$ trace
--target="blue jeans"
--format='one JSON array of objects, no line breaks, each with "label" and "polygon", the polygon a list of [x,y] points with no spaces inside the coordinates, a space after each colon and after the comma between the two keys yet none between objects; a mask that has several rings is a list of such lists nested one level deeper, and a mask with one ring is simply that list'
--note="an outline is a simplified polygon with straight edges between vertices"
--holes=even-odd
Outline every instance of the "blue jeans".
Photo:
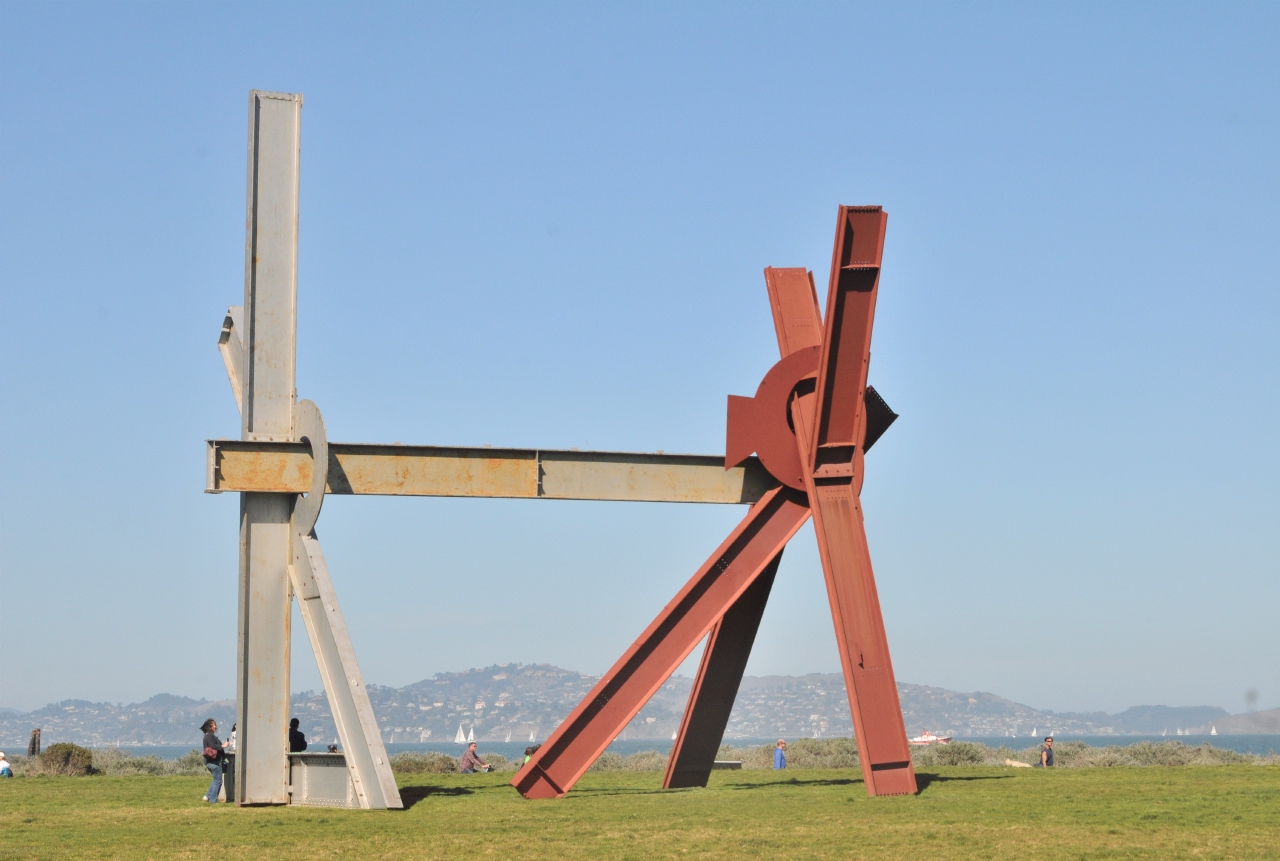
[{"label": "blue jeans", "polygon": [[205,796],[206,802],[217,803],[223,780],[222,762],[216,762],[214,763],[206,763],[206,767],[210,772],[212,776],[212,782],[208,791]]}]

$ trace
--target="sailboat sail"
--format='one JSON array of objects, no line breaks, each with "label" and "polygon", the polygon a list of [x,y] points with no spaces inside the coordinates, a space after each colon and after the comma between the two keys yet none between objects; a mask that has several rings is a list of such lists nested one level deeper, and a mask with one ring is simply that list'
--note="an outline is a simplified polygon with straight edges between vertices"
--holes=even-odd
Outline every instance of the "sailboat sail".
[{"label": "sailboat sail", "polygon": [[530,743],[535,741],[535,730],[531,728],[529,739]]},{"label": "sailboat sail", "polygon": [[466,737],[463,732],[462,725],[460,722],[454,741],[458,744],[465,744],[467,741]]},{"label": "sailboat sail", "polygon": [[473,724],[469,731],[466,741],[469,743],[475,741],[474,724]]}]

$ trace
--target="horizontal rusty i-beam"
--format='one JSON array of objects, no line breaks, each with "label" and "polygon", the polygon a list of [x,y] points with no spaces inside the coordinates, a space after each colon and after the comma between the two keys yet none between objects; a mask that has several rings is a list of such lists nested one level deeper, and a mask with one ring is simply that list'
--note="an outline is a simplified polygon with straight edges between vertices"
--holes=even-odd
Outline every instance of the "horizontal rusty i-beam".
[{"label": "horizontal rusty i-beam", "polygon": [[[778,483],[755,457],[726,471],[723,456],[562,450],[360,444],[328,443],[328,494],[469,497],[753,504]],[[314,470],[310,447],[304,443],[229,440],[208,440],[207,449],[206,492],[306,493]]]}]

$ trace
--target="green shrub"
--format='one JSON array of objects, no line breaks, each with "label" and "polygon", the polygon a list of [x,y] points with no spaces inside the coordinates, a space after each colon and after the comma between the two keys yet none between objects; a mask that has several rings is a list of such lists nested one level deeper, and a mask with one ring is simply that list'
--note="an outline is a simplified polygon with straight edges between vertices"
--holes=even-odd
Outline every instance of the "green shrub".
[{"label": "green shrub", "polygon": [[643,751],[625,757],[616,753],[607,752],[601,755],[587,771],[594,773],[607,772],[644,772],[665,771],[668,759],[668,755],[655,751]]},{"label": "green shrub", "polygon": [[53,775],[82,776],[94,773],[92,751],[74,744],[64,742],[51,745],[38,756],[40,768],[44,773]]},{"label": "green shrub", "polygon": [[438,774],[457,773],[459,760],[441,753],[431,752],[404,752],[390,756],[389,761],[393,772],[407,774],[415,773]]},{"label": "green shrub", "polygon": [[162,776],[171,775],[194,776],[208,774],[200,751],[193,750],[176,760],[164,760],[154,755],[143,757],[132,756],[125,751],[118,748],[102,748],[93,750],[93,767],[95,771],[113,776],[144,775]]},{"label": "green shrub", "polygon": [[509,761],[505,756],[497,754],[482,754],[482,758],[491,766],[493,771],[497,772],[516,771],[518,767],[517,761]]},{"label": "green shrub", "polygon": [[[981,744],[964,742],[953,742],[946,744],[937,744],[913,747],[911,751],[913,763],[916,767],[925,766],[973,766],[987,764],[993,750]],[[1003,757],[998,763],[1003,764]]]},{"label": "green shrub", "polygon": [[[860,768],[856,739],[837,737],[824,739],[800,739],[788,743],[786,755],[788,766],[794,768]],[[740,760],[744,769],[773,769],[775,744],[744,748],[736,748],[726,744],[721,746],[716,758],[720,760]]]}]

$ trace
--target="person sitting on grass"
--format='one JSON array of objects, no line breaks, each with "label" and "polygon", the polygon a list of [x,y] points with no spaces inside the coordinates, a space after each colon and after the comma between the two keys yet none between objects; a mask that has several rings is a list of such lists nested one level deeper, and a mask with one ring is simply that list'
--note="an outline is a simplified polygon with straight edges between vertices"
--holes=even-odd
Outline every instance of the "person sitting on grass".
[{"label": "person sitting on grass", "polygon": [[476,750],[477,746],[477,742],[471,742],[461,758],[460,765],[460,774],[474,774],[477,770],[486,772],[491,770],[491,766],[480,759]]},{"label": "person sitting on grass", "polygon": [[6,758],[4,752],[0,751],[0,777],[14,777],[12,767]]},{"label": "person sitting on grass", "polygon": [[787,746],[785,740],[779,739],[776,744],[774,755],[774,761],[773,768],[776,770],[785,769],[787,766],[785,751]]}]

